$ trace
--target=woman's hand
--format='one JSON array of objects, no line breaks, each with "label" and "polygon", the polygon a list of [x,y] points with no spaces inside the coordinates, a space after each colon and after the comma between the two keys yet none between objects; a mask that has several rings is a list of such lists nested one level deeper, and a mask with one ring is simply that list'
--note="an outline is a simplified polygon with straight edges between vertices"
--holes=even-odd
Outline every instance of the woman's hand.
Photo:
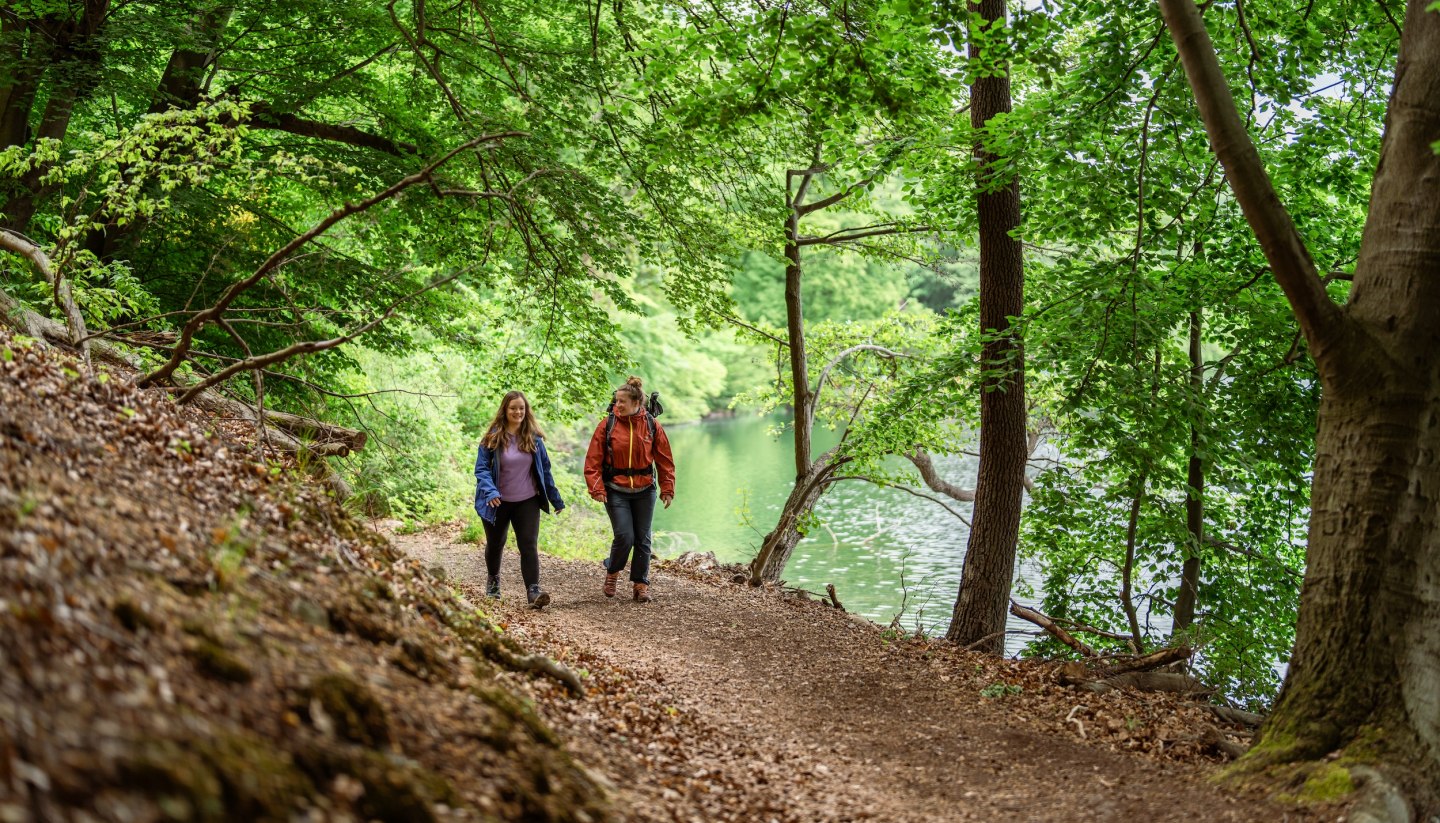
[{"label": "woman's hand", "polygon": [[498,495],[488,501],[487,505],[492,508],[498,508],[501,504],[502,500]]},{"label": "woman's hand", "polygon": [[591,492],[590,495],[595,501],[604,504],[607,502],[607,496],[604,492],[599,493]]},{"label": "woman's hand", "polygon": [[671,495],[661,495],[661,500],[664,508],[668,509],[671,504],[673,500],[673,494]]}]

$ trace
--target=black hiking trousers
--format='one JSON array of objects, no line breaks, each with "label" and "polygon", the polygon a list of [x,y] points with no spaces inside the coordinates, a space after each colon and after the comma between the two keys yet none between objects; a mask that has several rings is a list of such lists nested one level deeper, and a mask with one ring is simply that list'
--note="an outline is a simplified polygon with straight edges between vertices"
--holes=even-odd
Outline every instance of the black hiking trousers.
[{"label": "black hiking trousers", "polygon": [[540,496],[536,495],[528,500],[517,502],[501,502],[497,509],[494,523],[482,520],[486,537],[485,556],[488,575],[495,577],[500,574],[502,553],[506,543],[508,530],[513,526],[520,556],[522,577],[527,588],[539,583],[538,535],[540,518]]},{"label": "black hiking trousers", "polygon": [[605,564],[606,571],[618,572],[624,569],[633,549],[634,556],[630,576],[632,582],[649,584],[648,574],[652,555],[652,523],[657,493],[653,482],[650,487],[633,492],[619,490],[607,486],[605,508],[611,522],[614,537],[612,543],[610,555]]}]

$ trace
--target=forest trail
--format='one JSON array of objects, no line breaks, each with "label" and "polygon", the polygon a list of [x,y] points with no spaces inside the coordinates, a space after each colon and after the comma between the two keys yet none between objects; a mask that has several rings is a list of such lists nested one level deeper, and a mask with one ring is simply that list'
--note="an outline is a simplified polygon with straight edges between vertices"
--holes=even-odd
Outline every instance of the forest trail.
[{"label": "forest trail", "polygon": [[[523,642],[589,674],[586,699],[565,700],[549,681],[530,681],[540,711],[562,734],[577,757],[613,784],[620,816],[633,820],[1120,821],[1287,821],[1344,819],[1335,809],[1301,809],[1223,790],[1205,782],[1216,764],[1167,760],[1078,742],[1078,727],[1115,729],[1127,705],[1056,686],[1029,686],[1028,707],[980,695],[1003,663],[926,643],[892,641],[878,628],[821,605],[731,584],[725,576],[694,573],[665,564],[652,572],[654,603],[634,604],[626,581],[613,601],[602,596],[599,564],[542,557],[542,581],[555,600],[541,612],[525,607],[516,554],[508,549],[499,607],[483,605],[484,559],[474,544],[457,544],[453,530],[392,536],[398,546],[426,565],[440,565],[480,608],[493,612]],[[1079,724],[1055,718],[1055,712],[1086,718]]]}]

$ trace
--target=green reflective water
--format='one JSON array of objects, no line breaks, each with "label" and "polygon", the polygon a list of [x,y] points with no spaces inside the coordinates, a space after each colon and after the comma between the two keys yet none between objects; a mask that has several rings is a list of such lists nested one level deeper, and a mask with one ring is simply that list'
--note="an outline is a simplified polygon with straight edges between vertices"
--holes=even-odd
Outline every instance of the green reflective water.
[{"label": "green reflective water", "polygon": [[[784,576],[789,584],[819,593],[831,582],[846,609],[887,625],[900,612],[903,629],[944,633],[959,585],[968,529],[962,521],[935,503],[898,490],[850,480],[833,486],[817,510],[823,524],[798,545]],[[772,432],[783,420],[750,416],[707,423],[667,428],[677,463],[676,499],[670,510],[657,509],[655,547],[661,557],[673,557],[686,550],[712,551],[721,562],[748,562],[774,524],[794,481],[793,432],[787,427],[778,437]],[[950,482],[973,487],[976,465],[973,458],[937,458],[937,468]],[[816,435],[816,454],[836,444],[839,434],[822,431]],[[968,518],[971,506],[948,501],[948,506]],[[1013,652],[1027,639],[1013,634],[1006,647]],[[1013,622],[1011,629],[1034,629],[1028,624]]]}]

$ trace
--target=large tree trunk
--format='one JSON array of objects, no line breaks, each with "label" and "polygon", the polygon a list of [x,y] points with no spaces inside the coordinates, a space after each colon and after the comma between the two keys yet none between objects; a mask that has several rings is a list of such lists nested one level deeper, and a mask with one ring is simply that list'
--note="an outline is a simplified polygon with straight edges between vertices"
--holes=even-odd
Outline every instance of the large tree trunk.
[{"label": "large tree trunk", "polygon": [[47,39],[31,31],[31,23],[6,12],[0,20],[0,60],[3,60],[4,84],[0,89],[0,149],[27,143],[30,135],[29,122],[40,72],[36,65],[43,59],[41,53],[48,50]]},{"label": "large tree trunk", "polygon": [[1378,767],[1404,787],[1420,820],[1440,813],[1440,541],[1440,161],[1432,147],[1440,125],[1440,15],[1426,11],[1429,0],[1409,1],[1381,153],[1350,299],[1343,310],[1330,301],[1290,218],[1278,200],[1235,109],[1202,19],[1192,0],[1160,0],[1226,176],[1300,322],[1322,380],[1307,562],[1294,653],[1278,702],[1251,753],[1239,763],[1243,774],[1279,763],[1329,761]]},{"label": "large tree trunk", "polygon": [[1190,427],[1190,452],[1187,469],[1187,487],[1185,507],[1188,541],[1184,554],[1180,587],[1174,610],[1173,630],[1178,633],[1193,624],[1198,594],[1202,549],[1204,545],[1203,525],[1204,521],[1203,491],[1204,485],[1204,465],[1200,452],[1204,399],[1201,314],[1198,310],[1190,313],[1189,332],[1189,353],[1191,364],[1189,379],[1191,401],[1194,405]]},{"label": "large tree trunk", "polygon": [[222,35],[234,8],[228,4],[203,10],[198,14],[188,33],[192,42],[173,51],[157,87],[150,109],[152,113],[163,112],[173,107],[183,109],[193,108],[200,101],[204,76],[215,60]]},{"label": "large tree trunk", "polygon": [[[986,380],[982,390],[978,473],[973,520],[959,590],[947,639],[997,653],[1004,652],[1004,630],[1014,570],[1027,452],[1026,410],[1024,392],[1023,348],[1010,327],[1010,318],[1023,314],[1023,261],[1020,241],[1013,233],[1021,222],[1019,183],[1012,177],[998,180],[996,167],[1001,159],[985,146],[983,132],[992,117],[1011,111],[1010,81],[1007,73],[975,79],[971,89],[971,124],[981,133],[974,152],[983,169],[978,197],[980,256],[980,320],[982,332],[990,336],[982,349],[982,368],[998,372]],[[990,26],[1004,26],[1005,0],[984,0],[968,7]],[[972,33],[970,55],[976,61],[983,55]]]},{"label": "large tree trunk", "polygon": [[[54,45],[45,79],[50,91],[35,137],[63,141],[73,116],[75,106],[89,96],[99,82],[103,60],[96,38],[109,11],[109,0],[85,0],[83,10],[77,17],[62,19],[52,29],[31,31],[33,37],[50,37]],[[41,199],[54,187],[41,184],[41,178],[51,169],[42,166],[22,176],[18,187],[0,208],[4,215],[3,227],[21,233],[26,231]]]}]

